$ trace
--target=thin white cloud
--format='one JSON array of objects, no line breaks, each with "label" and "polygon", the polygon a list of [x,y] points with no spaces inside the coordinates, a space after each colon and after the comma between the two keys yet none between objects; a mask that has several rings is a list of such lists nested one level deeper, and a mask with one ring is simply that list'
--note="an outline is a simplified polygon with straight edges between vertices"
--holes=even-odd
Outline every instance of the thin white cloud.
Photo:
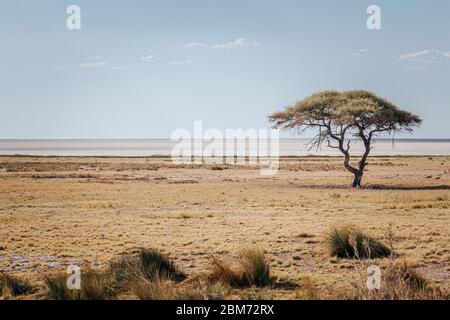
[{"label": "thin white cloud", "polygon": [[255,47],[259,45],[259,42],[249,41],[244,38],[239,38],[235,40],[227,43],[219,44],[212,45],[211,48],[216,49],[229,49],[241,47]]},{"label": "thin white cloud", "polygon": [[170,61],[165,64],[172,65],[180,65],[191,64],[192,62],[193,61],[186,59],[188,60],[174,61]]},{"label": "thin white cloud", "polygon": [[363,48],[361,49],[360,49],[356,52],[352,53],[352,55],[358,57],[356,56],[361,56],[361,55],[366,53],[370,51],[369,50],[364,48]]},{"label": "thin white cloud", "polygon": [[207,47],[207,44],[199,42],[192,42],[185,44],[184,47],[187,48],[203,47]]},{"label": "thin white cloud", "polygon": [[106,62],[102,61],[97,61],[99,62],[85,62],[80,64],[80,67],[83,68],[100,68],[109,66],[110,65]]},{"label": "thin white cloud", "polygon": [[142,61],[147,62],[152,62],[154,60],[155,56],[153,55],[146,55],[148,56],[144,56],[140,58]]},{"label": "thin white cloud", "polygon": [[405,62],[411,62],[424,64],[443,63],[450,62],[450,51],[444,51],[436,49],[428,49],[421,51],[412,53],[402,54],[399,58],[400,61]]},{"label": "thin white cloud", "polygon": [[254,41],[250,41],[244,38],[238,38],[238,39],[231,41],[227,43],[221,43],[210,45],[205,43],[199,42],[191,42],[184,45],[185,48],[196,48],[202,47],[200,48],[222,49],[230,49],[242,47],[254,47],[259,46],[259,42]]}]

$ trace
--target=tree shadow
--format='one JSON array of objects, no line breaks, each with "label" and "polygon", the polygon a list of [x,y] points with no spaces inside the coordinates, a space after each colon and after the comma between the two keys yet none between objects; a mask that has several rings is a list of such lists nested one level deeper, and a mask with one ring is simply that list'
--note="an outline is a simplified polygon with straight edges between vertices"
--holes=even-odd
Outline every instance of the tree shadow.
[{"label": "tree shadow", "polygon": [[370,185],[363,187],[364,189],[385,190],[450,190],[450,185],[442,185],[422,186],[417,186],[397,185]]},{"label": "tree shadow", "polygon": [[375,185],[369,185],[365,187],[364,188],[364,189],[385,190],[450,190],[450,185],[446,185],[426,186],[408,186],[402,185],[394,186],[378,184],[373,184]]},{"label": "tree shadow", "polygon": [[355,188],[349,185],[341,185],[319,184],[310,185],[308,184],[292,184],[292,186],[296,188],[309,189],[330,189],[353,190],[411,190],[450,190],[450,185],[430,185],[426,186],[406,185],[384,185],[376,184],[372,185],[368,184],[369,185],[364,185],[360,188]]}]

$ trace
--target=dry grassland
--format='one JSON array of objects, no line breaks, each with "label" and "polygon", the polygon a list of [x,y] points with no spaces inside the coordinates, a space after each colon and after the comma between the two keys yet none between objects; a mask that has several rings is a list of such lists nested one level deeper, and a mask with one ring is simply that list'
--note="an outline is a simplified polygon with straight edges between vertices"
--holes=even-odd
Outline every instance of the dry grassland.
[{"label": "dry grassland", "polygon": [[[332,227],[338,225],[356,225],[383,242],[389,228],[395,236],[394,247],[399,259],[408,261],[437,286],[448,287],[450,283],[450,157],[375,157],[370,159],[363,182],[365,188],[357,190],[348,187],[352,177],[343,170],[340,158],[282,158],[280,172],[272,177],[263,177],[257,167],[222,165],[173,165],[168,158],[0,157],[0,270],[29,279],[35,285],[42,286],[42,275],[53,271],[64,270],[70,263],[100,269],[119,254],[143,247],[156,248],[167,254],[191,277],[207,272],[213,258],[234,259],[239,251],[247,247],[256,246],[263,249],[269,259],[272,273],[280,282],[293,284],[261,290],[267,298],[297,298],[304,285],[313,283],[320,293],[326,294],[332,290],[349,287],[356,274],[351,261],[330,257],[324,244],[325,236]],[[386,259],[380,259],[376,261],[383,267]]]}]

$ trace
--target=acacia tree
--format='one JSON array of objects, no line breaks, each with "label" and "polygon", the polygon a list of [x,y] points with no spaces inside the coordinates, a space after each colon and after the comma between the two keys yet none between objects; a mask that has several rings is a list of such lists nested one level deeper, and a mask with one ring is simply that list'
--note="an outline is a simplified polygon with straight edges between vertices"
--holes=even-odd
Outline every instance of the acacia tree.
[{"label": "acacia tree", "polygon": [[[374,137],[384,134],[392,137],[395,133],[412,132],[415,127],[420,125],[422,121],[420,117],[409,112],[401,110],[389,101],[370,92],[358,90],[344,92],[332,91],[326,91],[314,94],[288,107],[283,111],[275,113],[269,116],[269,120],[273,123],[275,128],[296,129],[300,132],[311,129],[318,133],[310,142],[311,148],[315,146],[319,148],[325,141],[328,147],[340,150],[344,157],[344,167],[354,175],[352,187],[360,187],[369,154],[373,147]],[[360,159],[357,166],[352,165],[350,153],[351,140],[359,139],[363,143],[365,150]]]}]

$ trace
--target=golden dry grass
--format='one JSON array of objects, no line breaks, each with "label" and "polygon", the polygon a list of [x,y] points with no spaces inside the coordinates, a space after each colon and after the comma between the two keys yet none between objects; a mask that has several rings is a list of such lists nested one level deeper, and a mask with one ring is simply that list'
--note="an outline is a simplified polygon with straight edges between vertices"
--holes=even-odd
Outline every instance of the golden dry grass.
[{"label": "golden dry grass", "polygon": [[[348,188],[351,178],[342,168],[340,158],[282,158],[280,172],[272,177],[262,177],[257,167],[223,165],[219,171],[214,165],[173,165],[168,158],[116,158],[0,157],[0,270],[26,278],[39,286],[43,273],[64,270],[68,264],[77,263],[90,268],[104,267],[119,254],[145,247],[157,248],[169,255],[190,276],[208,272],[212,256],[228,259],[238,259],[237,255],[244,247],[258,246],[264,249],[269,260],[272,274],[280,281],[302,284],[313,283],[319,292],[328,293],[331,289],[348,287],[354,274],[351,261],[329,257],[325,243],[327,233],[333,226],[349,224],[359,226],[381,241],[391,225],[395,237],[395,252],[413,265],[437,286],[448,287],[450,280],[450,157],[377,157],[371,159],[363,182],[367,187],[358,191]],[[286,286],[277,286],[257,293],[272,298],[297,298],[299,292]],[[381,258],[378,263],[382,266],[387,263]]]}]

